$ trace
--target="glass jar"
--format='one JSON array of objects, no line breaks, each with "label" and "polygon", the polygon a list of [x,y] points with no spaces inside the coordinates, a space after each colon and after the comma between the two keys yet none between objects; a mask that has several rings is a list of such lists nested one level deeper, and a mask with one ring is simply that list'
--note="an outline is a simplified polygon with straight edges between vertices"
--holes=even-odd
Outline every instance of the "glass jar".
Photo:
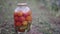
[{"label": "glass jar", "polygon": [[25,30],[29,30],[30,28],[30,27],[32,20],[32,12],[28,6],[27,7],[27,3],[19,3],[18,2],[17,7],[14,12],[14,22],[15,30],[16,30],[20,32],[25,32]]}]

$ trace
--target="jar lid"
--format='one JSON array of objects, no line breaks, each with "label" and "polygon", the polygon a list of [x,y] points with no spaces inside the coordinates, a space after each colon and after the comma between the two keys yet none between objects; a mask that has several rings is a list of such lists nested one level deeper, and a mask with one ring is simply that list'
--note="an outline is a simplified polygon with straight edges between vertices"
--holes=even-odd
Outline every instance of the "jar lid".
[{"label": "jar lid", "polygon": [[17,5],[19,6],[20,5],[27,5],[27,3],[18,3]]}]

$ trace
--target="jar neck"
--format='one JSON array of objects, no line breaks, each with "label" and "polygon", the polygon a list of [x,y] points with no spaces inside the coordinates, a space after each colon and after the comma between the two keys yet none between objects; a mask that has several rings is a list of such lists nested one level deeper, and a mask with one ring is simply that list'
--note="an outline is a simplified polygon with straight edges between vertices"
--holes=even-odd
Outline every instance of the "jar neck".
[{"label": "jar neck", "polygon": [[16,6],[19,7],[27,7],[27,5],[18,5],[20,6]]}]

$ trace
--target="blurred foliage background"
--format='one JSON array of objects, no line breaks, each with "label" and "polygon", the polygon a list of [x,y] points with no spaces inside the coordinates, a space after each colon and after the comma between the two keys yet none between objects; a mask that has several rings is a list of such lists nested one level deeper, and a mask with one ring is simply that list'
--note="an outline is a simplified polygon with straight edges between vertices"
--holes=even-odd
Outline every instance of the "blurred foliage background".
[{"label": "blurred foliage background", "polygon": [[[32,15],[33,15],[33,22],[32,22],[32,26],[34,26],[33,29],[30,30],[33,30],[34,32],[31,31],[32,34],[35,33],[35,34],[60,34],[60,0],[0,0],[0,34],[15,34],[14,25],[13,24],[14,24],[14,21],[13,21],[13,12],[14,12],[14,10],[16,7],[18,2],[19,3],[19,2],[25,2],[28,3],[28,5],[31,8],[33,14]],[[34,28],[36,31],[34,31]],[[30,34],[29,32],[28,34]],[[37,27],[35,28],[35,27]],[[36,33],[35,32],[36,32]],[[38,32],[38,33],[37,33]]]}]

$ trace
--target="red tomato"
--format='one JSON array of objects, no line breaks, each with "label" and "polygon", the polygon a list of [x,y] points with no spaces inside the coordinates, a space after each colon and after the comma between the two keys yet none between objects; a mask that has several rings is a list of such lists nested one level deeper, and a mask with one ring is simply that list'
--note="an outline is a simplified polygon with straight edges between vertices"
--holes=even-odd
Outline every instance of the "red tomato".
[{"label": "red tomato", "polygon": [[22,23],[20,22],[16,22],[15,25],[18,26],[22,26]]},{"label": "red tomato", "polygon": [[14,20],[17,21],[20,19],[18,17],[14,17]]},{"label": "red tomato", "polygon": [[19,17],[19,21],[24,21],[25,19],[25,17]]},{"label": "red tomato", "polygon": [[22,16],[27,17],[29,15],[26,13]]},{"label": "red tomato", "polygon": [[32,16],[27,16],[26,19],[28,21],[32,21]]},{"label": "red tomato", "polygon": [[24,26],[28,25],[28,22],[27,21],[23,21],[22,23]]},{"label": "red tomato", "polygon": [[18,16],[23,16],[23,12],[21,11],[19,11],[18,14]]}]

